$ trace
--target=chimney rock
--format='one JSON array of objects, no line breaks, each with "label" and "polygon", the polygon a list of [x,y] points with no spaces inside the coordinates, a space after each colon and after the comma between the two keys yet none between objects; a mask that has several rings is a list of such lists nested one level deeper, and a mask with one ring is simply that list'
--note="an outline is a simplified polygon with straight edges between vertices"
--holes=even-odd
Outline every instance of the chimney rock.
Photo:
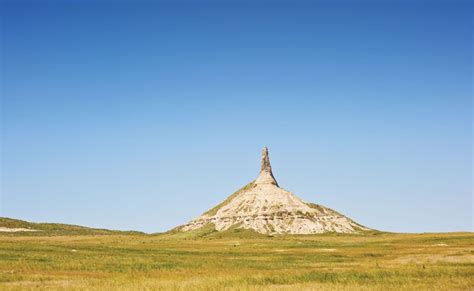
[{"label": "chimney rock", "polygon": [[264,147],[262,151],[261,169],[258,177],[255,182],[257,184],[263,185],[264,184],[270,184],[274,185],[278,187],[278,184],[273,175],[269,158],[268,152],[268,148]]}]

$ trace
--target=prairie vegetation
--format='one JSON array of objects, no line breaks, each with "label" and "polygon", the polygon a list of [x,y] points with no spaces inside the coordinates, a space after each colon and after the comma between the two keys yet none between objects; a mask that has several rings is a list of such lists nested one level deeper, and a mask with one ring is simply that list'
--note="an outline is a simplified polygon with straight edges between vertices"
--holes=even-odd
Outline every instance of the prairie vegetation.
[{"label": "prairie vegetation", "polygon": [[12,290],[37,288],[42,289],[67,289],[198,290],[242,289],[247,290],[267,289],[274,290],[314,289],[333,290],[343,289],[414,290],[468,290],[474,288],[474,233],[401,234],[370,232],[363,235],[333,234],[270,237],[243,230],[235,229],[225,232],[217,232],[207,229],[186,233],[168,233],[153,235],[93,230],[73,228],[71,233],[51,226],[52,231],[46,230],[30,233],[0,233],[0,289]]}]

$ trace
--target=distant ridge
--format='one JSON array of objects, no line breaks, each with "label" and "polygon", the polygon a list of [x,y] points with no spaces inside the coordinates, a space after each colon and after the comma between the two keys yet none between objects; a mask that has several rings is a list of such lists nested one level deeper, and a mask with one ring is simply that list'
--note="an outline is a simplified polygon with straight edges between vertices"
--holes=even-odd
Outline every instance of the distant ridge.
[{"label": "distant ridge", "polygon": [[135,231],[120,231],[104,229],[91,228],[82,226],[56,223],[34,223],[21,220],[3,217],[0,217],[0,234],[16,234],[16,233],[24,235],[26,234],[31,235],[94,235],[117,234],[141,234],[141,232]]},{"label": "distant ridge", "polygon": [[304,202],[294,194],[281,188],[274,177],[269,159],[268,148],[263,147],[260,173],[256,179],[237,191],[220,204],[184,225],[178,226],[175,230],[184,232],[196,230],[205,227],[212,227],[219,232],[234,228],[250,229],[262,234],[310,234],[330,232],[343,233],[353,233],[372,230],[357,223],[345,216],[329,208],[316,204]]}]

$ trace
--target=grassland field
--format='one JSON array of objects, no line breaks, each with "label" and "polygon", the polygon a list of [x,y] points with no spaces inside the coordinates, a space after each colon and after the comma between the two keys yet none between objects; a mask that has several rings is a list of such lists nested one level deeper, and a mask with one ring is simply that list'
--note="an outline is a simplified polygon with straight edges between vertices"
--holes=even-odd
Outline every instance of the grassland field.
[{"label": "grassland field", "polygon": [[103,230],[92,230],[78,227],[69,229],[55,225],[43,225],[38,232],[0,233],[0,290],[42,289],[55,290],[69,289],[88,290],[323,290],[474,290],[474,233],[447,233],[401,234],[377,232],[370,232],[363,234],[334,234],[287,236],[267,236],[244,230],[234,229],[224,232],[216,232],[208,228],[188,233],[168,233],[152,235],[133,232],[115,232]]}]

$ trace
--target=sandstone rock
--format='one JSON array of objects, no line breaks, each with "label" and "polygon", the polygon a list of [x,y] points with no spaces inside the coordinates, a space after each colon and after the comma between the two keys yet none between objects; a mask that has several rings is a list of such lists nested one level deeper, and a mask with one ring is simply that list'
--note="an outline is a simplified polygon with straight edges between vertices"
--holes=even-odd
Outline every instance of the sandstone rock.
[{"label": "sandstone rock", "polygon": [[262,154],[261,168],[260,173],[258,177],[255,181],[256,184],[260,184],[261,185],[266,184],[270,184],[274,185],[278,187],[278,184],[275,179],[273,175],[269,158],[268,152],[268,148],[264,147]]},{"label": "sandstone rock", "polygon": [[265,147],[262,152],[261,170],[256,180],[248,184],[230,196],[223,202],[190,222],[177,228],[181,231],[190,231],[212,224],[219,232],[233,227],[251,229],[264,234],[308,234],[328,232],[350,233],[364,231],[369,229],[355,222],[341,214],[329,208],[320,205],[304,202],[294,194],[279,187],[277,182],[273,175],[267,148]]}]

